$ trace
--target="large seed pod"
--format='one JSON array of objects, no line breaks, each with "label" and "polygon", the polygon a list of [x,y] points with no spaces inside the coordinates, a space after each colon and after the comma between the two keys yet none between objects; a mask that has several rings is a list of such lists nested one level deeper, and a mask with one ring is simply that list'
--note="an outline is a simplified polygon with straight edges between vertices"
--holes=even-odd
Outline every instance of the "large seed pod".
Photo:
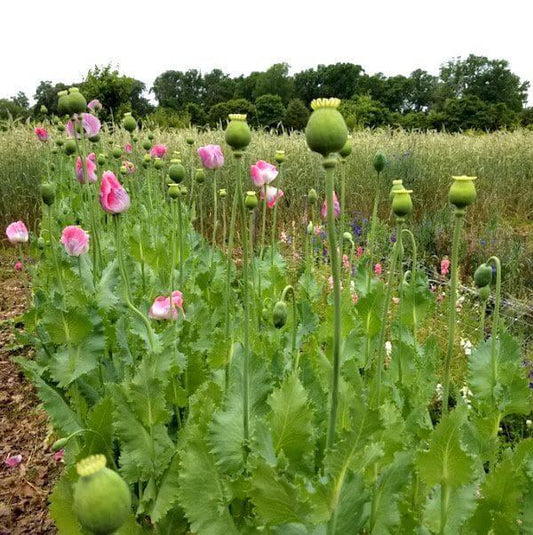
[{"label": "large seed pod", "polygon": [[332,98],[328,99],[324,98],[320,98],[312,101],[311,106],[313,110],[305,130],[306,140],[308,145],[311,150],[320,154],[325,157],[332,153],[339,152],[344,146],[347,140],[348,132],[345,121],[338,109],[340,103],[339,99]]},{"label": "large seed pod", "polygon": [[237,151],[244,150],[249,144],[251,140],[251,132],[249,126],[246,121],[246,114],[230,114],[229,117],[230,121],[225,132],[225,140],[232,149]]},{"label": "large seed pod", "polygon": [[474,181],[477,177],[461,176],[454,176],[452,184],[449,191],[449,201],[458,209],[462,210],[473,203],[476,200],[477,194]]}]

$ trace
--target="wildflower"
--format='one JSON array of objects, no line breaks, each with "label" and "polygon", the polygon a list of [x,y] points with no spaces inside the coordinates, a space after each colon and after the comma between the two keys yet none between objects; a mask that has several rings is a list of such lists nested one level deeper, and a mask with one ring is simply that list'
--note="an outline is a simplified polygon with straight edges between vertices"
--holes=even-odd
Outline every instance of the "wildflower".
[{"label": "wildflower", "polygon": [[287,243],[287,235],[285,231],[282,231],[280,235],[280,241],[283,243]]},{"label": "wildflower", "polygon": [[21,454],[16,454],[18,455],[12,455],[14,456],[9,455],[6,460],[5,463],[7,467],[11,468],[15,467],[21,463],[23,458]]},{"label": "wildflower", "polygon": [[91,112],[96,113],[99,111],[101,111],[103,106],[102,106],[101,102],[97,99],[94,99],[90,101],[87,106]]},{"label": "wildflower", "polygon": [[263,200],[265,197],[265,187],[266,189],[266,197],[267,205],[270,209],[274,207],[278,199],[280,199],[284,194],[282,190],[268,185],[266,185],[262,188],[260,196]]},{"label": "wildflower", "polygon": [[126,211],[130,205],[130,199],[128,194],[116,177],[111,171],[105,171],[102,176],[102,180],[100,190],[100,202],[103,209],[112,214],[117,214]]},{"label": "wildflower", "polygon": [[376,263],[374,267],[374,273],[379,276],[380,275],[382,274],[382,267],[380,263]]},{"label": "wildflower", "polygon": [[87,183],[85,182],[93,183],[97,181],[96,169],[97,167],[95,161],[96,157],[94,153],[90,153],[86,159],[86,175],[85,175],[81,158],[78,155],[76,162],[76,176],[78,181],[82,184]]},{"label": "wildflower", "polygon": [[351,294],[351,298],[352,302],[354,305],[358,303],[359,297],[356,291]]},{"label": "wildflower", "polygon": [[[99,119],[96,116],[89,113],[81,113],[81,126],[86,136],[90,138],[97,136],[101,128],[101,124]],[[66,128],[68,133],[70,137],[74,138],[74,124],[72,119],[68,121]],[[81,133],[77,129],[76,137],[81,138]]]},{"label": "wildflower", "polygon": [[219,169],[223,167],[224,163],[224,156],[221,149],[220,145],[208,145],[198,148],[197,152],[201,159],[203,166],[207,169]]},{"label": "wildflower", "polygon": [[165,156],[168,150],[166,146],[162,144],[155,144],[151,149],[149,154],[153,157],[157,158],[161,158]]},{"label": "wildflower", "polygon": [[349,269],[350,267],[350,263],[349,258],[347,254],[343,254],[342,260],[343,264],[343,266],[345,269]]},{"label": "wildflower", "polygon": [[129,142],[125,144],[124,151],[127,154],[131,154],[132,152],[132,146]]},{"label": "wildflower", "polygon": [[393,297],[392,300],[395,305],[398,305],[400,301],[399,297]]},{"label": "wildflower", "polygon": [[63,459],[65,450],[63,448],[55,452],[53,457],[56,462],[61,462]]},{"label": "wildflower", "polygon": [[460,343],[460,344],[463,349],[464,353],[466,356],[470,356],[472,352],[472,344],[470,340],[466,339],[466,340],[461,338]]},{"label": "wildflower", "polygon": [[12,223],[7,227],[6,232],[7,237],[10,243],[14,244],[19,243],[23,243],[28,241],[29,237],[28,231],[25,225],[22,221],[18,221]]},{"label": "wildflower", "polygon": [[171,310],[170,297],[166,296],[160,296],[155,299],[149,311],[149,317],[158,320],[170,320],[172,315],[173,319],[178,319],[178,309],[183,312],[183,297],[181,291],[174,291],[172,294],[172,313]]},{"label": "wildflower", "polygon": [[463,400],[470,410],[472,407],[470,398],[474,395],[473,394],[470,390],[466,384],[465,383],[461,389],[460,388],[460,393],[462,397]]},{"label": "wildflower", "polygon": [[22,271],[22,263],[19,261],[17,261],[14,266],[14,269],[17,271]]},{"label": "wildflower", "polygon": [[131,174],[135,172],[136,170],[135,165],[131,162],[127,160],[125,160],[122,165],[124,167],[127,174]]},{"label": "wildflower", "polygon": [[61,242],[64,246],[67,253],[71,256],[75,256],[77,257],[85,253],[89,250],[89,237],[88,233],[78,226],[68,226],[63,229],[61,238]]},{"label": "wildflower", "polygon": [[277,177],[278,173],[277,167],[262,160],[259,160],[256,164],[251,166],[250,170],[250,174],[253,182],[256,187],[262,187],[269,184]]},{"label": "wildflower", "polygon": [[363,254],[363,248],[360,244],[357,248],[357,252],[356,253],[358,257],[361,257]]},{"label": "wildflower", "polygon": [[[340,204],[337,196],[335,192],[333,194],[333,210],[334,218],[337,219],[340,215]],[[321,209],[321,215],[324,220],[327,218],[327,203],[325,200],[324,202]]]},{"label": "wildflower", "polygon": [[450,260],[446,257],[445,257],[441,260],[440,267],[440,271],[442,276],[446,276],[449,274],[450,264]]},{"label": "wildflower", "polygon": [[438,383],[436,386],[436,396],[438,401],[442,401],[443,395],[443,388],[442,384]]},{"label": "wildflower", "polygon": [[34,132],[37,136],[40,141],[44,142],[48,141],[49,138],[48,133],[46,129],[42,127],[35,127]]}]

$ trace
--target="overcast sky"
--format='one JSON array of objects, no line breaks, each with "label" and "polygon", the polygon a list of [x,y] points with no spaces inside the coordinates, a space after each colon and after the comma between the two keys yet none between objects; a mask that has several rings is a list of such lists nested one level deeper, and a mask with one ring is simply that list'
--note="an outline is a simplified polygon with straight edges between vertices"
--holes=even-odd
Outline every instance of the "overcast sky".
[{"label": "overcast sky", "polygon": [[[112,63],[123,73],[144,81],[149,89],[157,75],[168,69],[182,70],[196,68],[206,72],[216,67],[234,75],[265,69],[275,62],[288,62],[293,72],[322,63],[349,62],[361,64],[367,73],[408,74],[418,67],[436,74],[441,63],[453,57],[465,57],[470,53],[508,60],[513,71],[533,85],[533,36],[531,28],[533,0],[402,0],[332,0],[320,3],[297,0],[151,0],[93,0],[86,2],[71,0],[7,0],[2,6],[0,97],[11,97],[21,89],[31,98],[39,81],[66,82],[80,80],[91,66]],[[533,89],[528,102],[533,103]]]}]

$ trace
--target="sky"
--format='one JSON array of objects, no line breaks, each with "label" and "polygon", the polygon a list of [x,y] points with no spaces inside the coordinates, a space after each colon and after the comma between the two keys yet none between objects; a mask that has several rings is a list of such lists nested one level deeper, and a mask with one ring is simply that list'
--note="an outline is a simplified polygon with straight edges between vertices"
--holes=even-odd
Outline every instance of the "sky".
[{"label": "sky", "polygon": [[[470,53],[509,61],[512,71],[533,85],[532,36],[533,2],[529,0],[440,0],[370,0],[365,2],[342,0],[319,3],[311,1],[275,0],[260,2],[253,0],[163,0],[153,1],[93,0],[86,2],[68,0],[21,0],[5,2],[2,6],[3,25],[0,34],[0,98],[14,96],[20,89],[31,98],[40,80],[69,82],[81,80],[91,67],[110,63],[124,74],[140,79],[150,88],[156,76],[166,70],[184,70],[195,68],[205,72],[217,67],[234,76],[268,68],[274,63],[287,62],[293,72],[321,64],[352,62],[362,65],[367,73],[408,74],[419,67],[437,75],[440,64],[454,57],[467,57]],[[529,105],[533,105],[533,86],[530,90]]]}]

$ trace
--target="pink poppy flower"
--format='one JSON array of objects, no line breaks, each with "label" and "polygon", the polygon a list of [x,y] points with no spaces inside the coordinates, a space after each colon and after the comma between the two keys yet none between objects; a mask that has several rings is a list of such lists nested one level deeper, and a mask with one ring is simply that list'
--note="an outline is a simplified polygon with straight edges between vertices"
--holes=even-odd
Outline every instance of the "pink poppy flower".
[{"label": "pink poppy flower", "polygon": [[382,274],[382,267],[380,263],[376,263],[374,267],[374,273],[379,276],[380,275]]},{"label": "pink poppy flower", "polygon": [[37,136],[40,141],[44,142],[48,141],[48,133],[46,129],[42,127],[35,127],[34,132]]},{"label": "pink poppy flower", "polygon": [[14,266],[14,269],[17,271],[22,271],[22,263],[19,261],[17,261]]},{"label": "pink poppy flower", "polygon": [[27,242],[29,238],[29,234],[27,229],[25,225],[22,221],[18,221],[10,224],[6,229],[6,234],[8,239],[10,243],[14,244]]},{"label": "pink poppy flower", "polygon": [[450,260],[446,257],[441,260],[440,267],[441,275],[444,276],[448,275],[449,274],[450,264]]},{"label": "pink poppy flower", "polygon": [[252,180],[254,185],[259,188],[271,183],[277,176],[278,172],[277,168],[273,165],[266,162],[260,159],[256,164],[251,166],[250,173]]},{"label": "pink poppy flower", "polygon": [[280,199],[284,194],[281,189],[267,185],[262,188],[260,195],[260,198],[263,199],[265,198],[265,187],[266,189],[266,197],[267,205],[270,209],[274,207],[278,199]]},{"label": "pink poppy flower", "polygon": [[[334,216],[336,220],[340,215],[340,204],[337,196],[335,191],[333,195],[334,199]],[[325,200],[324,202],[321,209],[321,215],[324,220],[327,218],[327,203]]]},{"label": "pink poppy flower", "polygon": [[[154,301],[149,311],[149,317],[158,320],[171,320],[171,312],[170,297],[166,296],[159,296]],[[183,312],[183,297],[181,291],[174,291],[172,294],[172,317],[177,320],[178,314],[178,309]]]},{"label": "pink poppy flower", "polygon": [[124,149],[125,153],[130,154],[131,154],[132,150],[132,145],[130,143],[126,143]]},{"label": "pink poppy flower", "polygon": [[88,104],[88,109],[95,113],[102,110],[102,106],[103,107],[101,103],[98,99],[92,99]]},{"label": "pink poppy flower", "polygon": [[201,159],[203,167],[207,169],[220,169],[224,164],[224,156],[221,149],[220,145],[207,145],[197,149],[197,152]]},{"label": "pink poppy flower", "polygon": [[96,157],[94,153],[91,153],[86,159],[86,166],[87,176],[85,177],[84,171],[81,158],[78,155],[76,162],[76,176],[78,181],[82,184],[87,183],[85,182],[93,183],[97,181],[96,169],[97,167],[95,161]]},{"label": "pink poppy flower", "polygon": [[22,455],[18,454],[13,456],[8,456],[5,462],[6,466],[10,468],[16,467],[18,465],[22,462]]},{"label": "pink poppy flower", "polygon": [[100,202],[103,209],[107,212],[113,214],[118,214],[127,210],[130,205],[130,199],[128,194],[116,177],[112,171],[105,171],[102,176],[100,191]]},{"label": "pink poppy flower", "polygon": [[125,167],[127,173],[130,174],[134,173],[136,170],[135,166],[132,162],[125,160],[122,165]]},{"label": "pink poppy flower", "polygon": [[65,451],[63,447],[62,449],[61,449],[54,453],[53,457],[56,462],[61,462],[63,459]]},{"label": "pink poppy flower", "polygon": [[[81,113],[81,124],[84,132],[88,138],[96,136],[99,132],[101,128],[101,124],[99,119],[96,116],[89,113]],[[74,124],[71,118],[68,122],[66,128],[68,133],[70,137],[74,137]],[[77,139],[81,138],[80,132],[77,132]]]},{"label": "pink poppy flower", "polygon": [[68,226],[63,229],[61,238],[61,242],[64,246],[67,253],[71,256],[75,256],[77,257],[85,253],[89,250],[89,237],[88,233],[78,226]]},{"label": "pink poppy flower", "polygon": [[357,248],[357,252],[356,253],[358,257],[361,257],[363,254],[363,247],[359,245]]},{"label": "pink poppy flower", "polygon": [[167,152],[167,148],[165,145],[161,144],[156,144],[150,149],[150,154],[152,157],[161,158],[165,156]]}]

